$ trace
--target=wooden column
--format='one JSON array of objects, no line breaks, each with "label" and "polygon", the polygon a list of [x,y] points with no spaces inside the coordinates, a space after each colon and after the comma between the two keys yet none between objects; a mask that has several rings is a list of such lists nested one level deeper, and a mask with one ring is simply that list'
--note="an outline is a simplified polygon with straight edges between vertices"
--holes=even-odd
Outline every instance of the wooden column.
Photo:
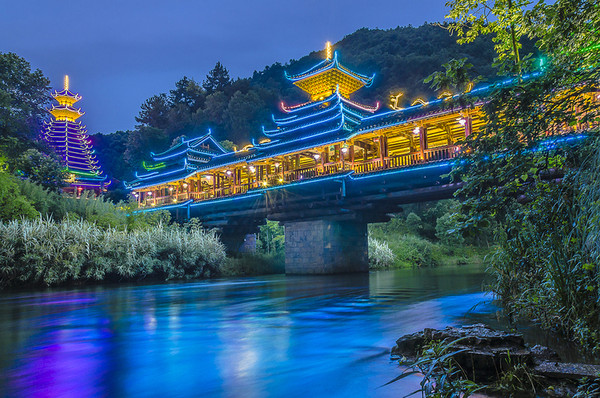
[{"label": "wooden column", "polygon": [[341,162],[340,161],[339,154],[340,156],[340,145],[338,144],[337,143],[334,147],[334,158],[336,165],[336,170],[337,168],[337,163]]},{"label": "wooden column", "polygon": [[419,130],[420,150],[421,158],[424,162],[425,160],[425,154],[424,152],[427,148],[427,129],[424,125],[422,128],[421,126]]},{"label": "wooden column", "polygon": [[386,137],[382,135],[382,136],[377,137],[379,138],[379,156],[382,169],[385,165],[385,159],[387,156],[387,148]]},{"label": "wooden column", "polygon": [[212,173],[212,183],[213,197],[216,197],[216,186],[217,182],[216,173]]},{"label": "wooden column", "polygon": [[472,119],[469,117],[465,118],[466,122],[465,123],[465,138],[472,134]]}]

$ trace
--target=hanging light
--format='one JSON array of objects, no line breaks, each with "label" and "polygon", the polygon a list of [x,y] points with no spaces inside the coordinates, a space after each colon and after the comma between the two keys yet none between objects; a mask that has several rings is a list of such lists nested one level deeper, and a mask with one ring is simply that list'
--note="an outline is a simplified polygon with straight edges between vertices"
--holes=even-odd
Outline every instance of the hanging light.
[{"label": "hanging light", "polygon": [[249,171],[252,173],[254,173],[256,169],[254,166],[249,166]]},{"label": "hanging light", "polygon": [[464,127],[466,124],[466,119],[461,117],[462,118],[458,118],[457,120],[460,125]]},{"label": "hanging light", "polygon": [[320,154],[316,154],[313,156],[315,160],[319,160],[321,158]]},{"label": "hanging light", "polygon": [[419,128],[418,126],[413,129],[413,134],[418,135],[420,132],[420,126]]},{"label": "hanging light", "polygon": [[341,152],[345,154],[346,153],[348,152],[348,148],[349,147],[346,146],[342,147]]},{"label": "hanging light", "polygon": [[183,185],[183,188],[187,188],[188,186],[187,182],[186,184],[185,182]]},{"label": "hanging light", "polygon": [[228,176],[231,176],[232,172],[231,170],[227,170],[226,173]]}]

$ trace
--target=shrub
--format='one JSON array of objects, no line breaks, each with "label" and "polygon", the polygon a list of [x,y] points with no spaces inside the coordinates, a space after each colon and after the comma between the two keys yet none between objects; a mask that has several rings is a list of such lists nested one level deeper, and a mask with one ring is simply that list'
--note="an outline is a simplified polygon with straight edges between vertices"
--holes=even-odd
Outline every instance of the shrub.
[{"label": "shrub", "polygon": [[369,264],[371,269],[379,269],[392,267],[395,263],[396,257],[386,242],[380,241],[374,238],[368,237],[368,244]]},{"label": "shrub", "polygon": [[5,221],[20,217],[31,218],[35,217],[37,213],[29,200],[24,196],[20,192],[15,178],[5,173],[0,172],[0,221]]}]

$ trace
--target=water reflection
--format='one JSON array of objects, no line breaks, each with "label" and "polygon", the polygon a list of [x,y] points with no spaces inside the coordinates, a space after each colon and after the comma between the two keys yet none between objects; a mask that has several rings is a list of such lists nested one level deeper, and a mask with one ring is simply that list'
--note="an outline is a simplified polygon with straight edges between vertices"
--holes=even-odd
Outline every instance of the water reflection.
[{"label": "water reflection", "polygon": [[398,374],[397,365],[389,359],[389,350],[399,336],[421,329],[459,323],[472,306],[485,299],[481,291],[482,271],[475,267],[377,272],[365,275],[292,277],[278,276],[141,286],[98,287],[76,290],[53,290],[29,293],[4,293],[0,300],[0,387],[7,396],[38,397],[104,396],[119,397],[177,397],[192,396],[257,397],[286,395],[291,397],[322,396],[401,396],[403,392],[413,391],[418,380],[412,379],[378,388]]}]

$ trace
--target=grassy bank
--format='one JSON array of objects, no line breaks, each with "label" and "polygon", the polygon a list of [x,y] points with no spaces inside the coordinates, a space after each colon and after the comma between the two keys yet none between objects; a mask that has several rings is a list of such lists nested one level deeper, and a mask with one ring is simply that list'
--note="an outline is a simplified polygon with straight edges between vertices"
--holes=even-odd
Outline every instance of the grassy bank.
[{"label": "grassy bank", "polygon": [[456,265],[482,263],[489,250],[485,248],[470,246],[448,247],[439,243],[435,243],[414,235],[397,234],[387,236],[369,237],[369,260],[371,269],[405,268],[416,267],[435,267],[443,265]]},{"label": "grassy bank", "polygon": [[456,226],[460,219],[458,212],[458,202],[451,200],[446,200],[417,205],[406,206],[406,211],[397,215],[386,223],[369,225],[369,260],[371,269],[403,268],[410,267],[434,267],[442,265],[455,265],[471,263],[481,263],[486,255],[490,252],[493,231],[491,229],[473,237],[466,237],[459,234]]},{"label": "grassy bank", "polygon": [[96,281],[136,281],[147,278],[164,280],[206,277],[219,274],[225,259],[225,250],[215,233],[196,228],[188,228],[160,224],[152,228],[129,231],[109,227],[105,229],[87,221],[66,219],[60,222],[40,218],[33,220],[15,220],[0,223],[0,286],[50,286],[71,283],[82,283]]}]

